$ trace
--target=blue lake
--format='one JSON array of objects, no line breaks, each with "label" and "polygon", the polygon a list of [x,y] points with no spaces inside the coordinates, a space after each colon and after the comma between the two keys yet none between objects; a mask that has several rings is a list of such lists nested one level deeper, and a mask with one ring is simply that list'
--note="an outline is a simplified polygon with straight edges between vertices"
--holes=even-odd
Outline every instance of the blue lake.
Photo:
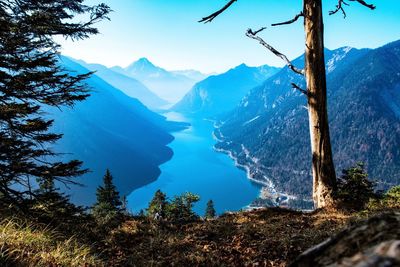
[{"label": "blue lake", "polygon": [[161,171],[161,175],[155,182],[134,191],[128,196],[129,210],[136,212],[147,207],[155,192],[159,189],[165,193],[171,198],[175,195],[179,195],[186,192],[191,192],[199,195],[201,199],[195,206],[195,211],[199,214],[203,216],[207,200],[213,199],[217,212],[220,214],[226,211],[236,211],[242,209],[252,202],[260,194],[260,187],[247,179],[245,171],[238,169],[234,164],[233,160],[226,155],[215,151],[212,146],[217,142],[212,138],[213,125],[211,122],[199,119],[186,118],[177,113],[164,114],[171,120],[180,121],[185,121],[191,123],[191,127],[186,130],[173,133],[175,140],[169,145],[175,154],[171,160],[160,166]]}]

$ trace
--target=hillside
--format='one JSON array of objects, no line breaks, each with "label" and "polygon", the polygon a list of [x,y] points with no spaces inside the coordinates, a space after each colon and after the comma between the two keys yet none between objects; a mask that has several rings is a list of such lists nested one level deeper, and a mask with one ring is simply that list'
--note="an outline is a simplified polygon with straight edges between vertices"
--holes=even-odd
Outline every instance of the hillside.
[{"label": "hillside", "polygon": [[[64,133],[63,138],[55,145],[55,150],[68,154],[59,155],[66,159],[79,159],[84,161],[84,167],[89,168],[91,172],[78,179],[85,187],[78,187],[72,186],[73,190],[69,190],[73,201],[80,204],[91,204],[95,198],[95,191],[101,180],[107,167],[114,173],[117,186],[122,194],[128,194],[133,190],[154,181],[160,175],[159,165],[170,159],[174,153],[166,145],[174,139],[168,132],[180,129],[185,125],[166,121],[166,118],[151,111],[136,99],[127,96],[94,74],[87,82],[88,86],[92,89],[91,95],[86,101],[76,104],[73,109],[65,108],[61,111],[55,108],[47,108],[50,117],[55,120],[53,130],[57,133]],[[63,56],[61,60],[63,66],[78,73],[85,73],[89,70]]]},{"label": "hillside", "polygon": [[[326,63],[328,87],[328,107],[334,158],[337,174],[357,161],[365,162],[370,176],[378,181],[381,190],[400,183],[400,155],[398,149],[400,142],[400,123],[399,119],[400,95],[400,40],[374,50],[359,50],[347,47],[332,51],[326,50]],[[311,160],[309,140],[308,119],[306,107],[306,98],[299,92],[291,88],[290,83],[294,82],[304,87],[304,82],[301,77],[285,68],[262,85],[252,90],[242,101],[238,108],[222,119],[220,126],[215,132],[220,141],[215,147],[222,151],[230,151],[240,164],[248,167],[253,178],[267,184],[270,179],[278,190],[303,198],[311,198],[312,181],[310,172]],[[303,57],[294,60],[295,65],[302,67]]]},{"label": "hillside", "polygon": [[[270,209],[227,214],[211,220],[200,220],[182,224],[159,222],[143,217],[127,217],[121,225],[112,229],[97,228],[93,223],[83,221],[72,227],[80,230],[72,234],[60,227],[56,228],[13,218],[0,220],[0,229],[5,239],[0,239],[0,265],[5,266],[168,266],[286,266],[294,262],[294,266],[327,266],[320,262],[331,263],[350,262],[352,255],[357,261],[364,260],[356,253],[366,253],[369,257],[374,256],[370,249],[381,242],[399,238],[399,226],[400,214],[398,209],[387,213],[380,213],[364,215],[357,214],[329,213],[322,211],[304,213],[281,209]],[[385,258],[382,249],[377,259],[395,260],[396,255],[399,262],[399,254],[387,252],[392,258]],[[315,246],[319,248],[310,253],[298,257],[301,253]],[[316,246],[327,239],[331,240],[323,245]],[[315,263],[306,265],[310,261]],[[394,264],[384,266],[398,266]],[[365,221],[370,215],[371,219]]]},{"label": "hillside", "polygon": [[196,115],[203,117],[213,117],[229,111],[236,107],[244,96],[254,87],[260,84],[268,78],[278,72],[278,68],[270,67],[266,65],[259,67],[250,67],[243,64],[234,68],[223,74],[211,76],[206,79],[195,84],[191,90],[175,105],[170,109],[187,114]]}]

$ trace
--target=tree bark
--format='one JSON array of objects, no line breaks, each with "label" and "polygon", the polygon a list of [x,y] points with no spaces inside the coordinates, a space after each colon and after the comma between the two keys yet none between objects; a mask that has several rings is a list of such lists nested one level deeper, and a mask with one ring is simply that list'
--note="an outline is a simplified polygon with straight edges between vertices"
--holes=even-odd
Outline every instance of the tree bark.
[{"label": "tree bark", "polygon": [[305,67],[305,74],[307,86],[309,123],[312,155],[313,189],[313,197],[315,208],[329,207],[334,204],[333,194],[336,189],[336,176],[332,157],[327,110],[327,97],[326,78],[324,54],[324,34],[322,8],[322,0],[304,0],[304,24],[306,36]]}]

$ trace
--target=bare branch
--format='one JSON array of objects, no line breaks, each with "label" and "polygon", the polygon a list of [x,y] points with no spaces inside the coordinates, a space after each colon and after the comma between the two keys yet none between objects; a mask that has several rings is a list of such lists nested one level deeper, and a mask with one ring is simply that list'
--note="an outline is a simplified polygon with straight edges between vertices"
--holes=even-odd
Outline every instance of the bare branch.
[{"label": "bare branch", "polygon": [[352,2],[357,2],[362,5],[372,10],[376,9],[376,6],[372,4],[367,4],[365,1],[361,0],[348,0]]},{"label": "bare branch", "polygon": [[271,26],[277,26],[291,24],[297,21],[300,17],[304,17],[304,13],[302,11],[298,14],[292,19],[284,22],[271,24]]},{"label": "bare branch", "polygon": [[[338,0],[338,4],[336,5],[336,9],[332,11],[329,12],[329,16],[330,15],[336,14],[338,11],[342,11],[344,18],[346,18],[346,13],[343,7],[343,5],[345,5],[349,6],[349,4],[344,1],[346,0]],[[353,2],[357,2],[362,5],[372,10],[373,10],[377,7],[375,5],[366,3],[364,0],[349,0],[347,1]]]},{"label": "bare branch", "polygon": [[257,40],[262,45],[265,47],[274,54],[282,59],[290,69],[296,73],[304,76],[304,71],[305,70],[296,68],[286,56],[278,51],[270,45],[267,43],[260,37],[256,35],[258,33],[265,29],[265,27],[262,28],[254,32],[253,30],[249,29],[247,30],[246,35],[247,36],[250,38]]},{"label": "bare branch", "polygon": [[238,0],[230,0],[224,7],[219,10],[208,16],[203,18],[199,21],[197,22],[203,23],[201,22],[207,23],[211,22],[219,15],[229,8],[233,3],[237,1]]},{"label": "bare branch", "polygon": [[307,90],[303,89],[294,83],[291,83],[292,87],[293,88],[299,91],[305,95],[308,96],[308,94]]},{"label": "bare branch", "polygon": [[345,5],[349,6],[349,4],[348,4],[343,0],[339,0],[335,10],[329,12],[329,15],[333,15],[337,13],[338,11],[342,11],[344,18],[346,18],[346,13],[344,9],[343,10],[343,5]]}]

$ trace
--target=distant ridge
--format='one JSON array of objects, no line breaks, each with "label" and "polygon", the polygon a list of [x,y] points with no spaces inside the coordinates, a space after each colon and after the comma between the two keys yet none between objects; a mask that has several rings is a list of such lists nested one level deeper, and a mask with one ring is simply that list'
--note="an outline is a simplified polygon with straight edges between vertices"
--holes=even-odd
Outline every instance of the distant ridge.
[{"label": "distant ridge", "polygon": [[104,66],[100,64],[89,64],[83,61],[69,58],[80,64],[86,68],[92,71],[96,71],[96,75],[111,85],[120,90],[130,97],[136,98],[144,104],[150,108],[154,109],[158,109],[166,105],[168,102],[162,99],[155,94],[143,84],[139,81],[118,71],[115,71]]},{"label": "distant ridge", "polygon": [[147,86],[150,90],[161,98],[166,100],[171,103],[175,103],[197,82],[199,77],[198,73],[195,75],[191,75],[174,71],[169,71],[155,65],[146,58],[142,57],[125,68],[115,66],[110,69],[138,80]]},{"label": "distant ridge", "polygon": [[245,64],[242,64],[222,74],[210,76],[204,80],[197,83],[193,87],[178,103],[171,108],[171,110],[205,117],[211,117],[231,110],[238,105],[241,99],[254,87],[260,84],[279,70],[278,68],[272,67],[266,65],[258,67],[250,67]]}]

